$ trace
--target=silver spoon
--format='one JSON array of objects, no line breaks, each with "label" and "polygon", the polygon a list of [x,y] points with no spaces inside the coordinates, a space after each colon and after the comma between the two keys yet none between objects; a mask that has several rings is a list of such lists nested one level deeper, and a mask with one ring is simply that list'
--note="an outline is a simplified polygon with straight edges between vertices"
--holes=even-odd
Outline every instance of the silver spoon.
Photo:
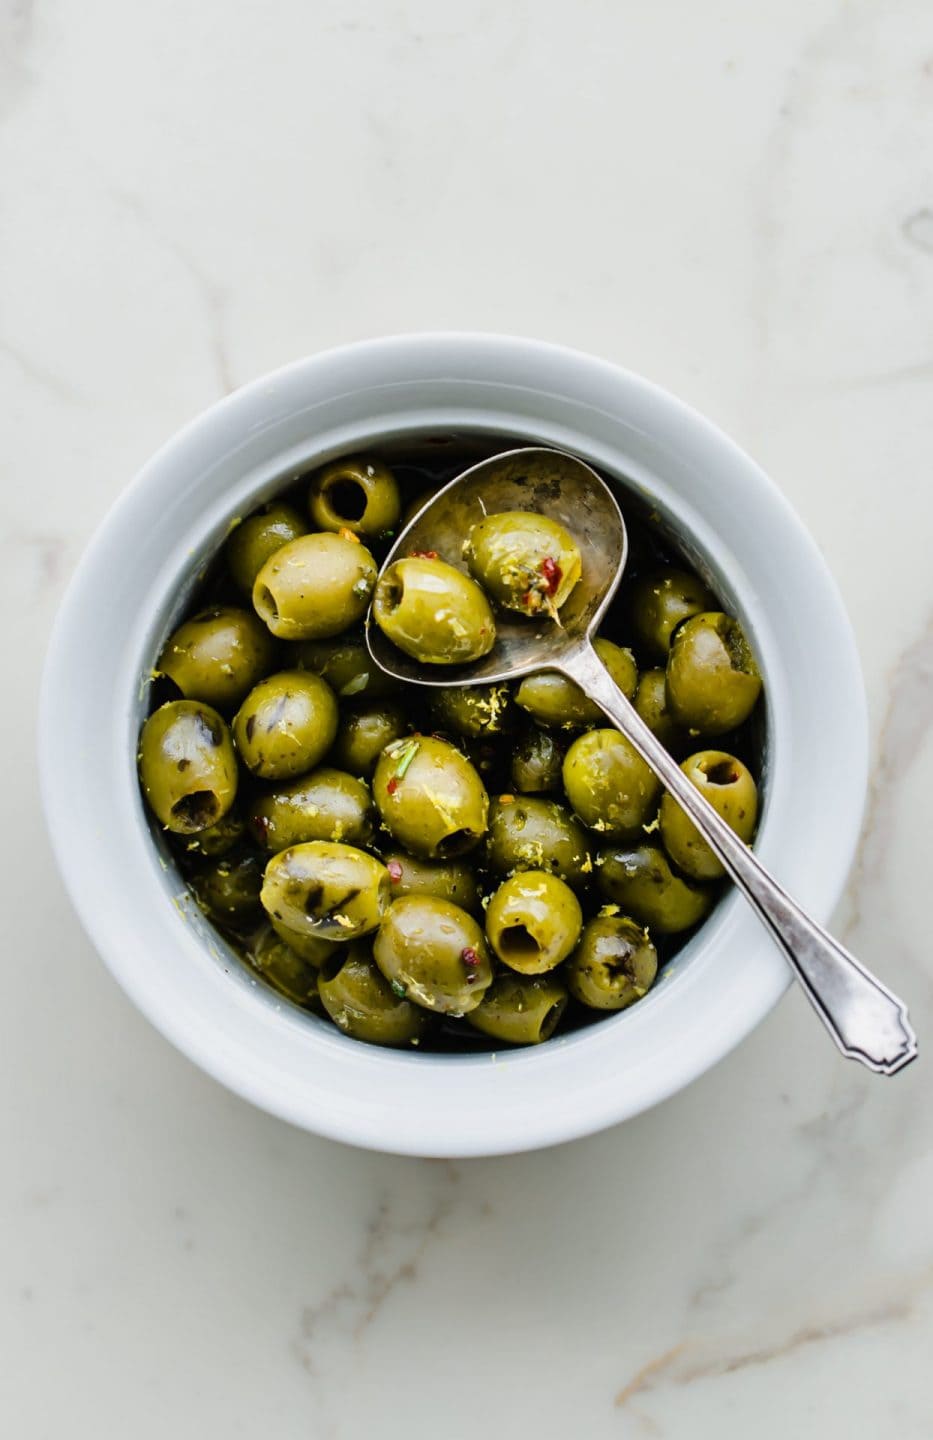
[{"label": "silver spoon", "polygon": [[382,670],[400,680],[437,687],[510,681],[540,670],[558,671],[581,687],[644,758],[695,825],[783,951],[813,1007],[843,1054],[882,1074],[893,1075],[917,1056],[917,1043],[903,1003],[799,907],[691,783],[617,687],[591,644],[625,569],[628,543],[624,520],[613,494],[595,471],[575,457],[552,449],[532,447],[505,452],[471,467],[440,490],[400,533],[382,568],[414,550],[432,550],[463,571],[462,544],[472,525],[484,515],[519,509],[543,513],[563,523],[576,539],[583,557],[583,575],[560,611],[560,627],[552,620],[499,613],[495,646],[486,657],[468,666],[426,667],[399,650],[368,620],[367,642],[371,656]]}]

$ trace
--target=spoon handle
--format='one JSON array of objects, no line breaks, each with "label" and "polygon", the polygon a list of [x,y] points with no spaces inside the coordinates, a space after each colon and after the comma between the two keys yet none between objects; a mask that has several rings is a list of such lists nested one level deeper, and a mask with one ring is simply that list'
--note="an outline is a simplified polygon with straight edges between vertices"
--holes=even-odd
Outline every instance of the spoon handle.
[{"label": "spoon handle", "polygon": [[843,1054],[880,1074],[893,1075],[916,1057],[917,1044],[904,1003],[801,909],[693,785],[623,695],[589,644],[562,655],[559,668],[592,698],[641,755],[695,825],[780,946],[816,1012]]}]

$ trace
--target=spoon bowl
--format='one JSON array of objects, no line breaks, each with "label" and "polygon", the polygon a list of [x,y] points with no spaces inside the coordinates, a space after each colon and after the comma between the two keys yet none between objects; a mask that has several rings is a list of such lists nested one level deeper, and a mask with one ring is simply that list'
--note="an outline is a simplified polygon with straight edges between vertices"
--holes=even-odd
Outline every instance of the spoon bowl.
[{"label": "spoon bowl", "polygon": [[623,575],[628,553],[627,533],[621,511],[609,487],[591,467],[572,455],[544,447],[522,447],[482,461],[455,478],[430,499],[398,536],[381,570],[414,551],[429,550],[464,573],[469,572],[461,550],[471,527],[486,515],[516,510],[538,512],[560,522],[574,536],[585,559],[582,576],[561,608],[559,624],[545,614],[529,618],[503,609],[497,616],[495,645],[485,657],[469,665],[436,667],[418,662],[393,645],[369,618],[366,629],[369,652],[382,670],[399,680],[438,687],[497,683],[554,667],[565,652],[594,636]]}]

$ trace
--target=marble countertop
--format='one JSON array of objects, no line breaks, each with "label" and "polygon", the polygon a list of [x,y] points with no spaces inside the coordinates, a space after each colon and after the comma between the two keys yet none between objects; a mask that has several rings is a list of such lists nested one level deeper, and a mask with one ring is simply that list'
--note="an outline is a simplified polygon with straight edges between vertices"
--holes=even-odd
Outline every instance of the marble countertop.
[{"label": "marble countertop", "polygon": [[17,1440],[275,1435],[277,1440],[479,1434],[608,1437],[927,1439],[933,1431],[933,1129],[923,1060],[894,1081],[876,1079],[838,1058],[797,993],[718,1068],[665,1105],[621,1128],[555,1151],[453,1165],[364,1154],[293,1131],[224,1092],[173,1051],[131,1008],[81,935],[54,871],[38,810],[33,747],[35,699],[44,641],[64,584],[94,526],[140,464],[179,425],[233,387],[292,358],[356,337],[417,328],[483,328],[564,341],[638,369],[706,412],[765,465],[810,525],[844,591],[864,659],[874,731],[873,781],[862,847],[838,924],[845,938],[908,1000],[921,1041],[933,1030],[933,972],[927,943],[933,707],[931,408],[933,397],[933,8],[924,0],[766,0],[761,4],[612,0],[363,0],[255,5],[11,0],[0,6],[0,529],[6,699],[0,714],[7,771],[2,839],[7,944],[0,1016],[0,1338],[0,1426]]}]

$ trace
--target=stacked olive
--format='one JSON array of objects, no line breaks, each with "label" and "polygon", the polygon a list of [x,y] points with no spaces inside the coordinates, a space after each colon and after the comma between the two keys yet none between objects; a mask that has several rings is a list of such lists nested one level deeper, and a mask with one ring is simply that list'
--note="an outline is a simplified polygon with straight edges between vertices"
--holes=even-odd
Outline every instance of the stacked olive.
[{"label": "stacked olive", "polygon": [[[557,673],[538,673],[515,685],[451,686],[429,692],[390,681],[370,660],[362,627],[368,611],[393,642],[427,664],[465,663],[489,652],[501,608],[557,619],[585,564],[569,531],[548,518],[523,512],[489,516],[465,538],[463,557],[405,554],[375,581],[395,528],[431,492],[431,475],[400,476],[374,457],[336,460],[235,526],[195,606],[166,640],[153,671],[166,698],[143,725],[138,760],[143,795],[166,832],[201,909],[275,992],[360,1040],[397,1046],[470,1047],[531,1043],[639,1001],[682,940],[715,904],[723,872],[713,854],[633,749],[578,687]],[[672,566],[663,547],[650,539],[595,648],[618,684],[689,776],[743,839],[751,840],[757,819],[756,753],[748,723],[762,686],[742,629],[694,574]]]}]

